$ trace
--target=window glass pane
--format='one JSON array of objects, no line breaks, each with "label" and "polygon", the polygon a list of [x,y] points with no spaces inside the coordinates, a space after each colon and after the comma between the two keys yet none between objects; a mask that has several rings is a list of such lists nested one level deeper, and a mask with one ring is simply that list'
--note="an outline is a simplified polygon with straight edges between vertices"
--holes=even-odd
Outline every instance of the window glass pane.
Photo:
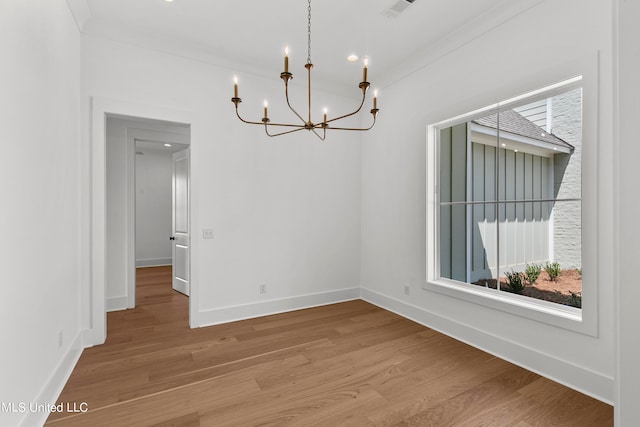
[{"label": "window glass pane", "polygon": [[450,205],[441,205],[440,216],[440,263],[441,277],[467,282],[467,277],[466,273],[467,267],[467,236],[466,232],[467,228],[466,212],[467,208],[464,204]]},{"label": "window glass pane", "polygon": [[552,131],[555,136],[569,144],[572,148],[569,153],[555,153],[554,158],[554,198],[559,199],[581,199],[581,165],[582,143],[582,90],[579,88],[569,92],[555,96],[551,98],[552,114]]},{"label": "window glass pane", "polygon": [[440,202],[463,202],[467,200],[467,124],[463,123],[456,126],[443,129],[440,136]]},{"label": "window glass pane", "polygon": [[580,88],[543,98],[538,95],[516,107],[494,112],[458,125],[440,130],[439,163],[439,257],[440,277],[525,295],[534,298],[578,306],[581,293],[581,188],[582,92]]},{"label": "window glass pane", "polygon": [[497,239],[497,211],[495,203],[475,203],[470,206],[471,214],[471,219],[470,242],[471,246],[469,256],[470,280],[471,283],[493,288],[497,287],[498,268],[497,257],[498,252]]}]

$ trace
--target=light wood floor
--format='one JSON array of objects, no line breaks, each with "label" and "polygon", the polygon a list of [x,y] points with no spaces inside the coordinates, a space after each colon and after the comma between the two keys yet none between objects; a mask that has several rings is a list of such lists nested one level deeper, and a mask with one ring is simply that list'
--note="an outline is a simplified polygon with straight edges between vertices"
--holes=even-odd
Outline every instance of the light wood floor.
[{"label": "light wood floor", "polygon": [[607,405],[363,301],[355,301],[193,330],[188,328],[188,299],[170,289],[170,267],[139,269],[137,309],[108,313],[108,336],[106,344],[85,350],[59,400],[65,404],[87,404],[89,411],[82,414],[52,413],[47,424],[53,426],[274,426],[278,425],[375,426],[405,425],[410,426],[613,426],[613,409]]}]

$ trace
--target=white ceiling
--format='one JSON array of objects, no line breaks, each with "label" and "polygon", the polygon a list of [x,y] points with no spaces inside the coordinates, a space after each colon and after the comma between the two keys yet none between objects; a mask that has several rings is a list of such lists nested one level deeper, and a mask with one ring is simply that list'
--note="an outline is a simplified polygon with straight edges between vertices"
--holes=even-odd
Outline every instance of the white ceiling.
[{"label": "white ceiling", "polygon": [[[243,1],[189,0],[68,0],[79,26],[84,33],[97,35],[211,61],[234,71],[271,75],[277,79],[283,67],[283,49],[287,44],[290,49],[290,72],[302,76],[307,56],[307,0],[247,0]],[[417,0],[396,18],[388,18],[382,14],[399,0],[313,0],[312,5],[312,34],[311,57],[314,66],[313,76],[325,84],[357,86],[362,76],[362,63],[348,63],[345,58],[352,53],[369,57],[369,80],[373,83],[397,73],[409,72],[431,57],[455,48],[541,1],[537,0]]]},{"label": "white ceiling", "polygon": [[145,154],[151,152],[155,152],[174,153],[189,148],[189,144],[176,143],[174,142],[170,143],[168,147],[166,146],[164,141],[143,140],[135,140],[136,148],[136,153],[139,154],[140,153]]}]

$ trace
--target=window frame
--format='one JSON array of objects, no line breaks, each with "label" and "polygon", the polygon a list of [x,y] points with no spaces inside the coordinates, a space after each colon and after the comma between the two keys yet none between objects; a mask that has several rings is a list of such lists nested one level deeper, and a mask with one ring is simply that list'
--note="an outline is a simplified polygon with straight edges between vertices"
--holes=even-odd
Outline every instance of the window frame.
[{"label": "window frame", "polygon": [[[598,256],[598,235],[597,212],[598,208],[597,115],[597,72],[585,72],[593,70],[593,66],[584,67],[584,62],[579,69],[584,72],[574,73],[568,78],[555,79],[556,83],[528,91],[520,90],[523,94],[490,104],[485,107],[427,125],[426,246],[426,281],[421,288],[462,300],[592,336],[598,336]],[[467,283],[440,277],[440,233],[439,220],[440,204],[438,191],[440,171],[439,166],[440,130],[487,115],[510,109],[526,103],[546,98],[578,88],[582,88],[582,157],[581,161],[582,197],[581,217],[582,222],[581,245],[583,273],[582,309],[572,307],[497,290],[471,285]]]}]

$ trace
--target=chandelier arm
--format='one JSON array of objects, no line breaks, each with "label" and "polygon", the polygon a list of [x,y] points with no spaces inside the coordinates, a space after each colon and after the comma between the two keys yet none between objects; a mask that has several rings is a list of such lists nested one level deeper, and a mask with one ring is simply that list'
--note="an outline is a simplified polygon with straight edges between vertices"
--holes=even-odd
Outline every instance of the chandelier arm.
[{"label": "chandelier arm", "polygon": [[[268,126],[292,127],[299,128],[295,130],[301,130],[306,128],[305,125],[290,124],[278,123],[274,123],[268,122]],[[241,117],[237,108],[236,109],[236,114],[239,119],[243,122],[248,124],[265,125],[264,121],[258,122],[246,120]]]},{"label": "chandelier arm", "polygon": [[376,118],[374,116],[373,122],[370,127],[366,128],[355,128],[335,127],[330,127],[329,129],[335,130],[339,130],[358,131],[367,131],[373,128],[376,122]]},{"label": "chandelier arm", "polygon": [[326,127],[323,128],[323,133],[322,137],[314,128],[311,129],[316,136],[322,141],[324,141],[326,137]]},{"label": "chandelier arm", "polygon": [[[293,127],[301,129],[305,129],[308,128],[304,125],[293,124],[279,123],[271,123],[270,120],[267,124],[268,126],[287,127]],[[264,122],[262,122],[258,124],[264,125]]]},{"label": "chandelier arm", "polygon": [[287,104],[291,111],[301,120],[303,124],[306,124],[306,122],[302,116],[292,107],[289,100],[288,83],[285,83],[285,95]]},{"label": "chandelier arm", "polygon": [[[358,108],[354,112],[339,116],[326,121],[325,123],[328,123],[352,116],[360,112],[365,102],[366,98],[366,94],[364,93],[363,92],[363,97],[361,103]],[[333,127],[332,127],[332,129],[338,129]]]},{"label": "chandelier arm", "polygon": [[242,118],[239,113],[237,106],[236,107],[236,114],[239,119],[243,122],[249,124],[256,124],[261,125],[265,124],[263,122],[259,122],[249,121]]},{"label": "chandelier arm", "polygon": [[274,134],[269,133],[268,128],[271,124],[267,125],[265,123],[265,132],[268,136],[273,137],[274,137],[291,133],[299,131],[305,129],[304,127],[300,127],[296,129],[291,130],[278,133]]}]

